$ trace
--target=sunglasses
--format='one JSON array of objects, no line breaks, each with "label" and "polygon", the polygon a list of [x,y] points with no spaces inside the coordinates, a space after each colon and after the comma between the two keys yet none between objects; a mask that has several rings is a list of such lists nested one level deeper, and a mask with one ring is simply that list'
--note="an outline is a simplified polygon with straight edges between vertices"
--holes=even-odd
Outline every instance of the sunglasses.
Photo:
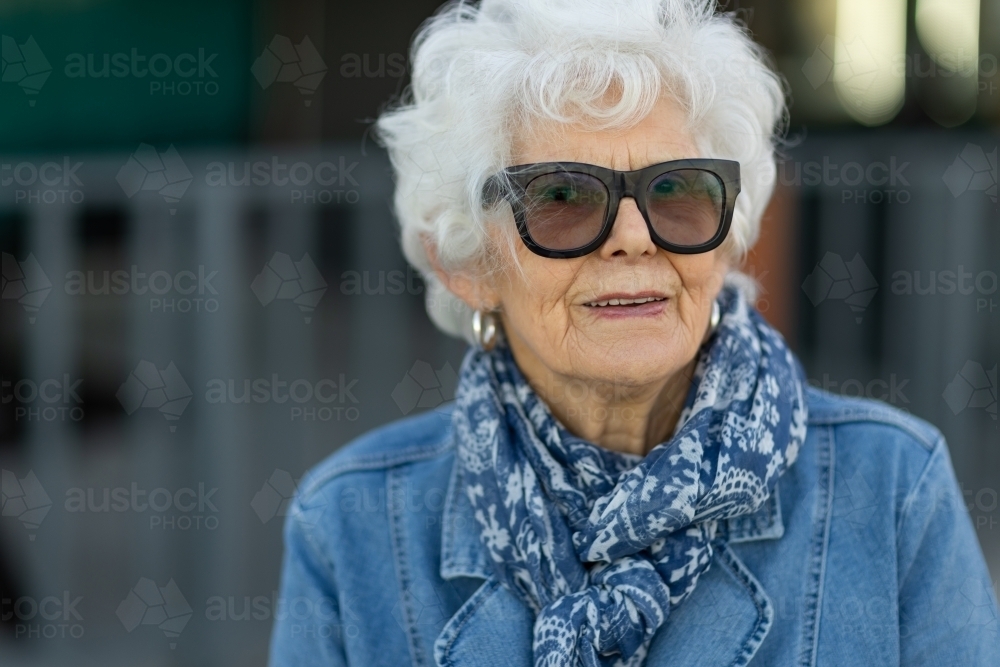
[{"label": "sunglasses", "polygon": [[602,245],[612,230],[620,202],[625,197],[633,198],[647,225],[651,238],[657,246],[669,252],[681,254],[703,253],[718,247],[726,238],[731,224],[736,198],[740,191],[740,167],[737,161],[699,158],[669,161],[632,171],[620,171],[584,163],[553,162],[511,166],[487,179],[483,189],[484,205],[493,206],[502,198],[510,203],[519,233],[526,246],[536,254],[550,258],[575,258],[591,253]]}]

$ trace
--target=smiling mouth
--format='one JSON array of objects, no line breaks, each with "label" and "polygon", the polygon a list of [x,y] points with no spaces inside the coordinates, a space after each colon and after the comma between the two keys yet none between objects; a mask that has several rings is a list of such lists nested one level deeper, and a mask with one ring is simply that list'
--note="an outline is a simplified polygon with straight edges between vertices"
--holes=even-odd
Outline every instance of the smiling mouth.
[{"label": "smiling mouth", "polygon": [[592,301],[584,304],[585,306],[595,308],[603,308],[611,306],[624,307],[634,307],[649,303],[666,301],[666,297],[648,296],[633,298],[612,298]]}]

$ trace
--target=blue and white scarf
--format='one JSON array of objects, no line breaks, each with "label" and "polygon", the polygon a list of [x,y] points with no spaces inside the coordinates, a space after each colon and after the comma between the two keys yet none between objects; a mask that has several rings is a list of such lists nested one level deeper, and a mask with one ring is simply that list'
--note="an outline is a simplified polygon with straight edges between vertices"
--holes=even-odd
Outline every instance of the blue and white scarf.
[{"label": "blue and white scarf", "polygon": [[672,438],[652,449],[644,458],[609,451],[574,436],[561,425],[519,371],[508,348],[502,344],[490,352],[471,349],[463,363],[453,416],[464,485],[497,579],[536,612],[533,648],[536,667],[637,667],[642,665],[655,632],[666,622],[671,608],[686,599],[709,567],[720,520],[754,512],[767,500],[779,476],[795,459],[807,433],[803,371],[780,335],[729,285],[718,295],[722,314],[718,328],[701,349],[689,394]]}]

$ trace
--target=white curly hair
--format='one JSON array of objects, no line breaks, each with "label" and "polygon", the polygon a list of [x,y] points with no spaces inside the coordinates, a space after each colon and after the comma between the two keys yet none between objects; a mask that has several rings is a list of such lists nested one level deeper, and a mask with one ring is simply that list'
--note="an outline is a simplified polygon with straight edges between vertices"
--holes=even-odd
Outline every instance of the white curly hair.
[{"label": "white curly hair", "polygon": [[786,114],[784,90],[766,55],[732,14],[717,13],[715,0],[483,0],[479,3],[457,0],[445,4],[417,30],[411,49],[412,82],[399,101],[382,112],[375,123],[375,136],[388,152],[396,178],[394,209],[401,226],[401,243],[406,258],[425,277],[428,315],[442,331],[471,340],[471,309],[443,286],[432,268],[425,243],[431,246],[443,270],[486,270],[490,255],[487,226],[498,219],[482,206],[482,186],[491,175],[509,165],[514,138],[543,122],[578,123],[595,130],[631,127],[648,115],[661,96],[670,96],[685,110],[701,157],[732,159],[741,163],[742,187],[725,250],[736,267],[756,240],[762,215],[776,182],[775,148]]}]

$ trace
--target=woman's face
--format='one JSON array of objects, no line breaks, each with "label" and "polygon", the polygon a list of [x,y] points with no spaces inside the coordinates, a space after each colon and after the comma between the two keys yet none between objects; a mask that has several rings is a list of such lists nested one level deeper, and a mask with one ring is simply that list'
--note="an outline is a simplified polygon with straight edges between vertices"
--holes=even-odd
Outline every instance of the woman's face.
[{"label": "woman's face", "polygon": [[[693,359],[705,335],[714,302],[728,268],[720,250],[694,255],[671,254],[655,246],[633,198],[622,199],[610,236],[600,248],[587,256],[571,259],[548,259],[532,253],[518,238],[514,245],[522,271],[511,270],[489,282],[487,300],[500,306],[503,325],[519,364],[530,378],[553,374],[590,383],[610,383],[614,386],[639,387],[664,383]],[[514,164],[560,161],[584,162],[620,170],[633,170],[666,161],[701,156],[685,126],[685,113],[675,102],[665,99],[638,125],[626,131],[595,131],[571,126],[556,134],[542,132],[514,143]],[[633,305],[597,305],[615,299],[650,299],[655,300]],[[507,224],[515,225],[510,211]]]}]

